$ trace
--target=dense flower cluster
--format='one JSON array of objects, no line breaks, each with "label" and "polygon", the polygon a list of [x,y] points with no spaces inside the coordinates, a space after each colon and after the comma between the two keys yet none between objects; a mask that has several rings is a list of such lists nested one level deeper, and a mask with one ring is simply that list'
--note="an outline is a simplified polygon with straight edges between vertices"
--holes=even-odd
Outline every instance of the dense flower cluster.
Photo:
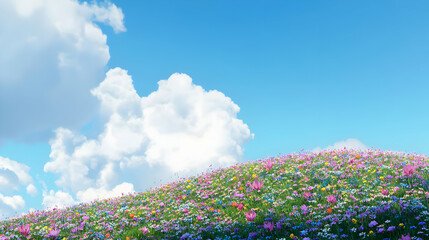
[{"label": "dense flower cluster", "polygon": [[35,211],[21,217],[0,222],[0,239],[122,239],[126,240],[139,239],[294,239],[298,240],[347,239],[429,239],[429,231],[427,227],[429,220],[429,162],[427,156],[378,151],[335,150],[318,153],[306,153],[292,154],[229,167],[209,172],[193,178],[180,180],[146,192],[74,206],[69,208],[49,211]]}]

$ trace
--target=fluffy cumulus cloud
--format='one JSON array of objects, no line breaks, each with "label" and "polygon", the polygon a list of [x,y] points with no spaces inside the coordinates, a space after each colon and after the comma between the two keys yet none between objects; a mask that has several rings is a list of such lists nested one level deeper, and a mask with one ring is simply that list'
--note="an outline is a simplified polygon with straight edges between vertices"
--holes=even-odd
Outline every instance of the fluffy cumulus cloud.
[{"label": "fluffy cumulus cloud", "polygon": [[25,202],[22,196],[18,195],[13,195],[15,191],[18,191],[22,186],[26,186],[27,193],[34,196],[37,192],[37,188],[32,184],[33,180],[29,173],[30,168],[26,165],[9,159],[8,158],[0,157],[0,218],[7,217],[11,216],[22,211],[25,206]]},{"label": "fluffy cumulus cloud", "polygon": [[165,180],[169,177],[179,174],[183,175],[199,173],[210,166],[219,167],[234,164],[241,158],[245,143],[253,138],[248,126],[236,117],[240,108],[228,97],[216,90],[208,91],[192,83],[192,79],[185,74],[173,74],[169,79],[158,82],[158,90],[145,97],[140,97],[134,88],[131,78],[124,69],[116,68],[108,72],[104,81],[90,92],[99,99],[103,114],[107,116],[103,131],[94,139],[90,139],[80,134],[64,128],[57,129],[55,138],[51,140],[51,161],[45,164],[44,171],[59,174],[56,184],[65,191],[70,191],[81,201],[88,201],[99,195],[114,196],[124,192],[141,191],[153,184],[155,177]]},{"label": "fluffy cumulus cloud", "polygon": [[74,129],[87,122],[93,115],[97,107],[97,101],[90,93],[90,89],[94,88],[102,81],[106,65],[110,57],[105,35],[96,23],[100,22],[110,25],[117,32],[125,31],[122,10],[108,1],[101,3],[93,1],[89,4],[75,0],[5,0],[0,2],[0,81],[0,112],[4,113],[0,119],[0,142],[13,139],[29,141],[47,140],[53,129],[62,126]]},{"label": "fluffy cumulus cloud", "polygon": [[346,149],[365,150],[366,150],[369,148],[366,146],[361,142],[357,139],[353,138],[350,138],[344,141],[335,142],[334,144],[327,147],[323,149],[321,147],[317,147],[311,151],[314,152],[320,152],[324,150],[328,150],[342,149],[346,148]]}]

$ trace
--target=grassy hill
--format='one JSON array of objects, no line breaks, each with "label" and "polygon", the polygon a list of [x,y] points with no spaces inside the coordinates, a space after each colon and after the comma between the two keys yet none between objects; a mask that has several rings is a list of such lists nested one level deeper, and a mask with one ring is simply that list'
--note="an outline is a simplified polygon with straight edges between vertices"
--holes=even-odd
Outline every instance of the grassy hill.
[{"label": "grassy hill", "polygon": [[302,240],[327,239],[429,239],[429,211],[429,162],[427,156],[377,151],[358,152],[353,150],[338,150],[319,153],[302,153],[275,157],[246,164],[236,165],[165,185],[150,191],[51,211],[37,211],[18,218],[0,222],[0,239],[58,239],[226,239],[298,239]]}]

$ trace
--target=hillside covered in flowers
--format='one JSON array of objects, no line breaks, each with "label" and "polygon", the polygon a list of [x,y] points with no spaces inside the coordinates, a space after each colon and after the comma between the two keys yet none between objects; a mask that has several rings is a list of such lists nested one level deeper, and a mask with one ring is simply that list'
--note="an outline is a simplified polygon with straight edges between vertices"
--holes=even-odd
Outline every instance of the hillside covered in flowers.
[{"label": "hillside covered in flowers", "polygon": [[316,153],[303,153],[280,156],[212,171],[190,178],[177,181],[146,192],[59,209],[32,212],[24,216],[10,219],[0,222],[0,239],[214,239],[297,239],[301,240],[332,239],[423,239],[429,239],[428,225],[429,221],[429,162],[427,156],[421,155],[376,151],[335,150]]}]

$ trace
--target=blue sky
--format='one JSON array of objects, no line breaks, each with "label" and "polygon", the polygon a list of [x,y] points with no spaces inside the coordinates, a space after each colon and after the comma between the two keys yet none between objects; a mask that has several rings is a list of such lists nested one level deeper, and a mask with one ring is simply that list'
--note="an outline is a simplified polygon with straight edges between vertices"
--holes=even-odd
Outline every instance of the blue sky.
[{"label": "blue sky", "polygon": [[[228,155],[237,157],[238,162],[318,148],[322,149],[355,138],[353,144],[370,148],[425,154],[429,153],[429,124],[428,95],[429,57],[429,3],[422,1],[222,1],[130,1],[118,0],[109,2],[75,3],[76,10],[90,5],[93,17],[83,16],[81,20],[95,24],[107,38],[107,42],[101,43],[86,38],[88,50],[81,51],[67,45],[63,37],[49,38],[53,45],[40,44],[36,50],[28,46],[28,57],[34,61],[15,70],[24,72],[21,79],[17,73],[17,80],[36,82],[40,86],[54,85],[59,78],[73,77],[80,80],[70,81],[64,93],[71,102],[50,100],[42,101],[43,97],[37,95],[38,88],[27,89],[33,84],[24,84],[13,87],[6,85],[9,78],[6,74],[0,75],[0,87],[10,87],[10,98],[5,89],[1,100],[10,104],[0,104],[0,112],[11,118],[0,122],[5,126],[15,122],[20,129],[0,128],[0,156],[27,165],[37,191],[34,197],[27,194],[22,183],[17,190],[2,195],[21,195],[25,201],[25,207],[18,211],[43,208],[42,202],[49,194],[49,190],[62,191],[78,202],[77,191],[70,190],[74,185],[57,184],[58,176],[67,176],[66,172],[44,171],[46,163],[53,160],[50,156],[53,139],[57,139],[54,130],[62,126],[89,139],[97,139],[109,117],[90,92],[100,84],[109,70],[118,67],[127,71],[132,78],[135,90],[140,97],[145,97],[158,90],[158,81],[168,79],[174,73],[184,73],[192,77],[192,83],[208,90],[218,90],[240,107],[238,115],[230,118],[242,120],[254,136],[240,135],[237,145],[245,148],[242,154],[235,152]],[[51,108],[58,112],[52,121],[48,113],[24,111],[18,115],[11,114],[34,100],[36,105],[40,99],[40,109]],[[9,46],[19,41],[21,35],[13,35],[0,42],[18,62],[23,53]],[[8,33],[5,26],[15,19],[27,19],[18,14],[16,18],[0,18],[3,32]],[[67,70],[55,63],[65,50]],[[108,19],[98,16],[97,7],[107,9]],[[12,98],[23,93],[30,93],[31,98],[25,100]],[[121,181],[116,184],[100,185],[103,191],[109,191]],[[110,59],[95,49],[101,48],[110,53]],[[133,190],[139,190],[131,177],[123,181],[135,185]],[[38,50],[44,48],[56,58],[52,58]],[[40,65],[37,61],[45,59],[55,62]],[[39,122],[34,128],[30,121],[34,116]],[[76,99],[88,99],[78,103],[79,108],[74,108]],[[67,56],[76,56],[77,61],[67,60]],[[7,64],[0,70],[10,72]],[[48,23],[36,21],[34,26],[41,25]],[[84,63],[80,59],[95,59]],[[56,12],[55,6],[46,8]],[[124,78],[126,73],[117,73]],[[19,28],[20,21],[15,21]]]}]

